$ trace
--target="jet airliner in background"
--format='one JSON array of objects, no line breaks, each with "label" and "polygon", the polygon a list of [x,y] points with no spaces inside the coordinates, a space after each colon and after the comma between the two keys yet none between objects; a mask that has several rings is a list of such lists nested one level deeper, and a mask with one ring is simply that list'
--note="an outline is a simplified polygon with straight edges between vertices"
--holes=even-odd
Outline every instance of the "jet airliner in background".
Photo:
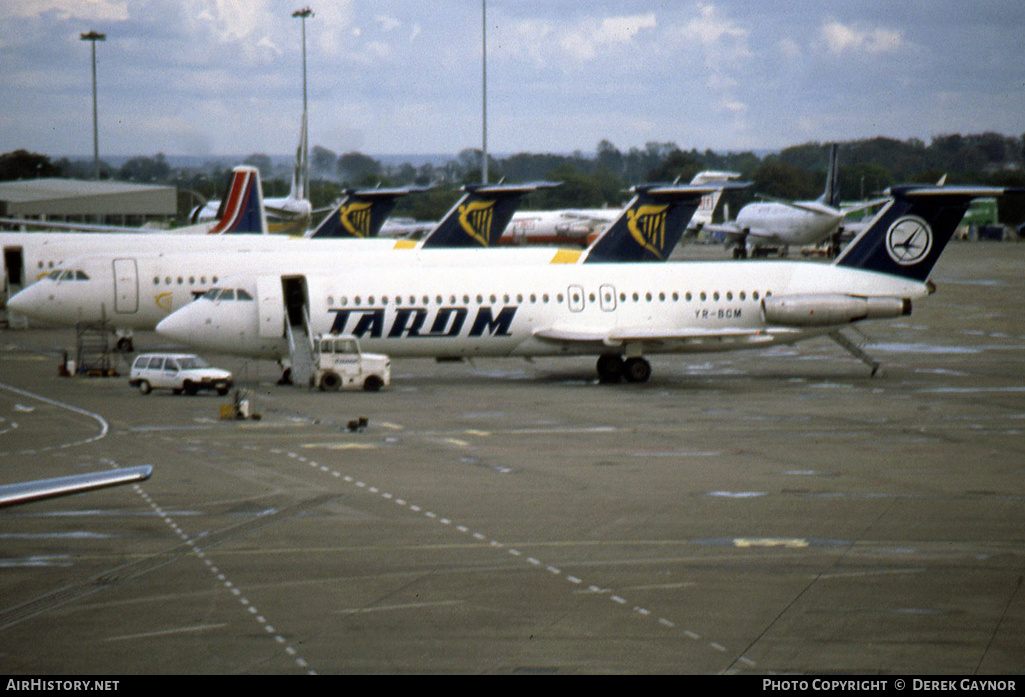
[{"label": "jet airliner in background", "polygon": [[846,214],[881,205],[885,198],[846,208],[841,207],[838,174],[838,144],[830,145],[829,161],[824,192],[819,198],[811,201],[792,201],[770,200],[746,204],[738,213],[735,220],[717,224],[709,224],[704,227],[706,231],[721,234],[727,238],[727,245],[733,247],[733,256],[738,259],[761,256],[771,250],[779,251],[781,256],[786,256],[789,247],[816,245],[831,240],[833,255],[839,252],[839,237]]},{"label": "jet airliner in background", "polygon": [[[991,187],[911,185],[891,188],[888,201],[869,225],[831,265],[794,261],[734,262],[671,262],[663,264],[557,264],[532,267],[529,274],[482,255],[478,264],[456,267],[424,267],[414,274],[394,265],[338,269],[328,274],[316,268],[302,277],[250,274],[224,281],[224,287],[245,289],[251,300],[221,299],[213,292],[167,317],[156,327],[159,334],[197,349],[276,360],[287,358],[290,350],[286,336],[295,317],[308,316],[308,334],[347,333],[359,337],[367,350],[402,357],[517,356],[596,355],[599,380],[645,382],[652,371],[645,354],[713,352],[760,348],[828,335],[874,368],[879,367],[840,333],[840,329],[863,320],[896,318],[910,313],[912,304],[935,291],[928,276],[973,198],[1025,192],[1021,190]],[[282,288],[299,284],[304,289],[299,308]]]}]

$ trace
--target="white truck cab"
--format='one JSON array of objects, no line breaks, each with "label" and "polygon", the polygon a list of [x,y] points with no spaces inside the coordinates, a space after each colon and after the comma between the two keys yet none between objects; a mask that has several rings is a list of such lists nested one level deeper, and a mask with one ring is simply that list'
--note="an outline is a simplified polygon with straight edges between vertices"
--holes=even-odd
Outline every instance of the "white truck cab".
[{"label": "white truck cab", "polygon": [[138,388],[141,394],[148,394],[154,389],[170,389],[176,394],[194,394],[200,390],[215,390],[220,395],[225,395],[233,385],[233,375],[228,371],[212,367],[201,358],[193,354],[167,353],[149,353],[139,355],[132,364],[129,380],[130,386]]},{"label": "white truck cab", "polygon": [[314,360],[315,366],[314,383],[323,391],[335,391],[345,389],[361,389],[367,391],[377,391],[390,385],[390,357],[382,354],[366,353],[361,351],[358,339],[350,335],[325,334],[314,337]]}]

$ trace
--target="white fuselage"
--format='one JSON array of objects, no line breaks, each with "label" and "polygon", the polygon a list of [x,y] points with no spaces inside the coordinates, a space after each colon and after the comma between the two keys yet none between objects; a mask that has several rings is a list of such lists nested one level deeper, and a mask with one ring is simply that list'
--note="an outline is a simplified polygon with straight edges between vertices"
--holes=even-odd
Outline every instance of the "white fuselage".
[{"label": "white fuselage", "polygon": [[8,300],[11,308],[35,320],[61,326],[71,326],[85,322],[107,322],[122,330],[151,330],[169,314],[191,302],[225,279],[242,274],[268,274],[291,275],[314,271],[325,273],[340,269],[385,264],[400,266],[473,265],[486,258],[501,259],[503,265],[544,264],[560,259],[576,261],[581,253],[547,249],[424,249],[394,245],[395,241],[344,239],[302,239],[278,238],[278,244],[224,245],[197,252],[170,252],[159,254],[125,252],[85,256],[67,260],[62,267]]},{"label": "white fuselage", "polygon": [[738,214],[735,223],[737,228],[748,232],[748,246],[757,246],[763,244],[790,246],[799,246],[817,244],[825,240],[838,230],[843,220],[843,212],[815,201],[801,202],[802,208],[775,202],[750,203],[744,206]]},{"label": "white fuselage", "polygon": [[[836,295],[916,299],[929,293],[925,284],[871,272],[804,262],[670,262],[662,264],[583,264],[509,268],[482,266],[419,268],[415,274],[389,266],[359,268],[336,274],[308,274],[305,278],[312,334],[333,332],[357,335],[366,349],[399,357],[588,355],[726,351],[792,342],[834,330],[836,326],[793,327],[768,325],[763,317],[762,302],[767,296]],[[199,300],[162,321],[157,332],[197,349],[279,360],[289,357],[284,337],[280,276],[226,279],[224,286],[245,288],[253,300],[236,301]]]}]

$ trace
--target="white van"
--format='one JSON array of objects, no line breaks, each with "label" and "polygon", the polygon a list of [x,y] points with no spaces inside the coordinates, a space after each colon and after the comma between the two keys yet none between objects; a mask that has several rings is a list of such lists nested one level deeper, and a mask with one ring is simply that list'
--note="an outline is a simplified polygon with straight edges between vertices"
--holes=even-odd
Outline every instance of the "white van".
[{"label": "white van", "polygon": [[170,389],[176,394],[194,394],[200,390],[216,390],[219,395],[225,395],[233,385],[233,377],[230,372],[212,367],[201,358],[193,354],[153,353],[138,355],[132,366],[129,379],[130,386],[138,388],[141,394],[148,394],[154,389]]}]

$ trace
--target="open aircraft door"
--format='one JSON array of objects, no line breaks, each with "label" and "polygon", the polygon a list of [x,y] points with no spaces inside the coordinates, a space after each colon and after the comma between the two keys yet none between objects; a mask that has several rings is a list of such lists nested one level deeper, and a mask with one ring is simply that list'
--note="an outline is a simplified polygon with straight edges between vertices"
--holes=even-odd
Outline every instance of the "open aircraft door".
[{"label": "open aircraft door", "polygon": [[263,338],[278,339],[285,335],[285,320],[284,301],[281,278],[277,276],[259,276],[257,280],[257,289],[259,309],[259,336]]},{"label": "open aircraft door", "polygon": [[139,308],[138,272],[135,259],[114,259],[113,268],[115,283],[115,314],[135,314]]}]

